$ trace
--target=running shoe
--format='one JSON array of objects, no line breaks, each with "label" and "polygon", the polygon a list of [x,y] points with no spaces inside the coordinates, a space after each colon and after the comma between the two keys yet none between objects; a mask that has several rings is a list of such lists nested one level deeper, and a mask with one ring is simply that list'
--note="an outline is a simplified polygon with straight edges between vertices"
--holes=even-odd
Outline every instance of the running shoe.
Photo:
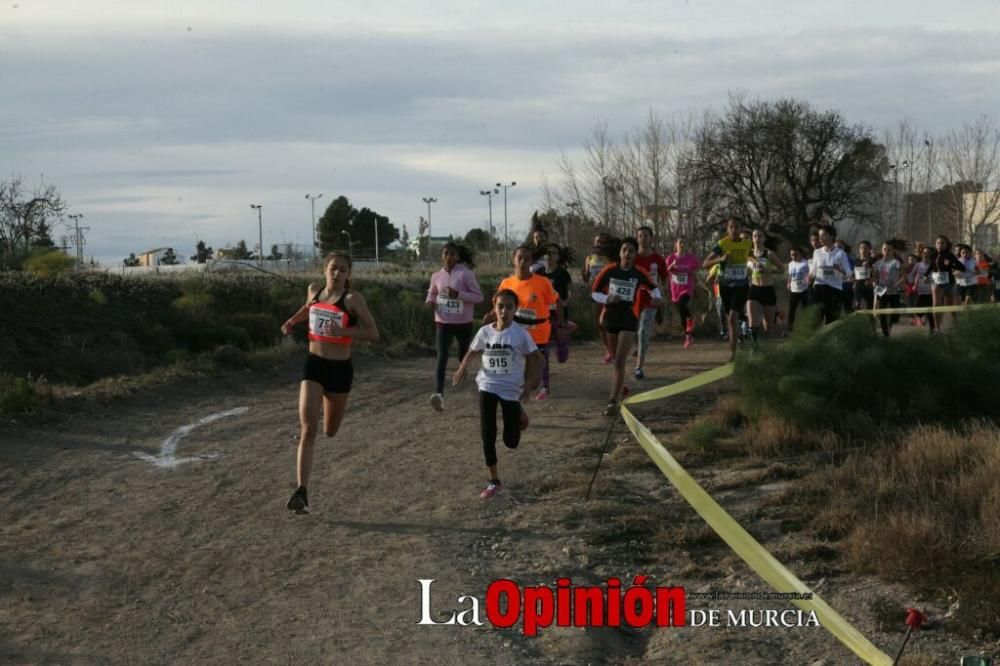
[{"label": "running shoe", "polygon": [[286,505],[287,509],[291,510],[298,514],[305,514],[309,513],[309,508],[306,488],[299,486],[289,499]]},{"label": "running shoe", "polygon": [[491,499],[502,492],[503,488],[501,482],[498,480],[489,482],[486,488],[481,492],[479,496],[481,500],[487,500]]},{"label": "running shoe", "polygon": [[547,387],[543,387],[538,393],[535,397],[535,400],[543,401],[548,399],[549,395],[549,390]]},{"label": "running shoe", "polygon": [[603,363],[606,364],[610,364],[614,358],[612,353],[611,352],[606,350],[603,359]]},{"label": "running shoe", "polygon": [[523,431],[527,429],[529,425],[530,421],[528,416],[522,404],[521,413],[519,421],[520,430]]},{"label": "running shoe", "polygon": [[645,376],[643,370],[640,368],[636,368],[634,374],[635,378],[638,380],[642,380]]},{"label": "running shoe", "polygon": [[442,393],[434,393],[430,398],[430,403],[433,408],[438,412],[443,412],[444,402]]},{"label": "running shoe", "polygon": [[617,404],[613,401],[609,401],[607,404],[603,412],[603,416],[615,416],[617,413]]},{"label": "running shoe", "polygon": [[685,340],[683,346],[686,350],[692,346],[693,342],[693,337],[690,333],[685,335]]}]

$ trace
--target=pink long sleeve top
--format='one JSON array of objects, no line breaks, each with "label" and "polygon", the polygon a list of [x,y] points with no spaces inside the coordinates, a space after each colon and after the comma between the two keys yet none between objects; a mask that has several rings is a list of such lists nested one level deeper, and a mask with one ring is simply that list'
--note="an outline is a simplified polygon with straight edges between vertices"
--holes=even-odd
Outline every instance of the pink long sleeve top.
[{"label": "pink long sleeve top", "polygon": [[[463,324],[472,323],[474,316],[474,305],[483,301],[483,295],[474,273],[463,264],[456,264],[449,272],[445,267],[431,275],[430,287],[427,294],[426,302],[435,304],[435,321],[439,324]],[[449,297],[449,288],[459,292],[455,298]]]}]

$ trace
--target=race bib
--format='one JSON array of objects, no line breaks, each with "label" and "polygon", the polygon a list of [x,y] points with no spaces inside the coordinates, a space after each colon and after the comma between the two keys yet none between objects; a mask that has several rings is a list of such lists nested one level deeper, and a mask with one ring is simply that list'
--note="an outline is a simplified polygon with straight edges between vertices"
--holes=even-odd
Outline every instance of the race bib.
[{"label": "race bib", "polygon": [[332,336],[333,328],[343,328],[343,312],[336,312],[315,307],[310,309],[310,331],[317,335],[324,336]]},{"label": "race bib", "polygon": [[453,299],[438,295],[437,302],[438,313],[446,315],[451,315],[462,314],[464,310],[464,302],[459,299]]},{"label": "race bib", "polygon": [[805,278],[794,278],[790,280],[790,286],[792,291],[796,293],[800,293],[806,291],[807,287]]},{"label": "race bib", "polygon": [[963,276],[964,277],[957,278],[957,285],[965,287],[974,286],[976,283],[975,278]]},{"label": "race bib", "polygon": [[674,284],[681,286],[686,286],[688,283],[688,273],[671,273],[671,279]]},{"label": "race bib", "polygon": [[949,273],[944,271],[939,272],[932,272],[932,280],[933,284],[940,286],[949,284]]},{"label": "race bib", "polygon": [[509,349],[485,349],[482,354],[482,367],[485,373],[492,375],[505,375],[511,373],[513,366],[513,350]]},{"label": "race bib", "polygon": [[995,290],[1000,290],[1000,278],[997,278],[993,280],[993,285]]},{"label": "race bib", "polygon": [[833,266],[825,265],[821,267],[821,274],[824,279],[829,280],[833,280],[835,276],[835,271]]},{"label": "race bib", "polygon": [[870,271],[869,267],[865,266],[856,266],[854,269],[854,274],[855,280],[860,281],[867,281],[870,277]]},{"label": "race bib", "polygon": [[[536,312],[532,309],[528,308],[518,308],[515,313],[515,317],[520,320],[534,321],[534,320],[538,319]],[[536,324],[518,322],[522,327],[529,330],[534,328]]]},{"label": "race bib", "polygon": [[729,266],[725,268],[724,275],[725,280],[729,282],[743,281],[746,280],[747,272],[746,266]]},{"label": "race bib", "polygon": [[610,279],[609,294],[616,294],[622,301],[629,302],[633,302],[634,300],[636,286],[632,281],[618,280],[614,278]]},{"label": "race bib", "polygon": [[882,286],[876,286],[874,291],[877,297],[881,297],[885,295],[888,291],[888,287]]}]

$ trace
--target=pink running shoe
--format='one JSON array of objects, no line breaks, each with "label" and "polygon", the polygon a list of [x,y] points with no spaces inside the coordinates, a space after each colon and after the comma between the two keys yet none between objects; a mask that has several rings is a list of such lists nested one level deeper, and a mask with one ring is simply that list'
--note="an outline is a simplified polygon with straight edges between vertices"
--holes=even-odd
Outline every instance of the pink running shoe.
[{"label": "pink running shoe", "polygon": [[606,350],[603,359],[603,363],[606,364],[610,364],[613,360],[614,356],[613,355],[610,351]]},{"label": "pink running shoe", "polygon": [[693,343],[693,338],[691,334],[686,334],[685,339],[683,346],[686,350],[687,349],[691,347]]},{"label": "pink running shoe", "polygon": [[491,499],[503,491],[502,484],[498,481],[494,482],[492,480],[480,494],[480,500],[487,500]]},{"label": "pink running shoe", "polygon": [[535,396],[535,400],[542,401],[547,400],[549,396],[549,389],[544,387],[538,392],[539,393]]}]

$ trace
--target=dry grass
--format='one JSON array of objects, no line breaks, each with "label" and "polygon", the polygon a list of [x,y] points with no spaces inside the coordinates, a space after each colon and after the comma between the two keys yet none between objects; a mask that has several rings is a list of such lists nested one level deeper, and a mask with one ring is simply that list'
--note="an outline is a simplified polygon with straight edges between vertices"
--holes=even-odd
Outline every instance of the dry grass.
[{"label": "dry grass", "polygon": [[852,455],[841,467],[814,476],[812,483],[830,494],[815,524],[830,535],[846,535],[843,545],[848,564],[891,579],[906,581],[921,588],[935,590],[953,589],[958,592],[965,621],[956,621],[956,629],[972,631],[976,628],[992,636],[1000,636],[1000,614],[995,603],[1000,597],[1000,580],[996,575],[1000,555],[1000,430],[990,425],[979,423],[959,433],[940,427],[918,427],[903,437],[897,445]]}]

